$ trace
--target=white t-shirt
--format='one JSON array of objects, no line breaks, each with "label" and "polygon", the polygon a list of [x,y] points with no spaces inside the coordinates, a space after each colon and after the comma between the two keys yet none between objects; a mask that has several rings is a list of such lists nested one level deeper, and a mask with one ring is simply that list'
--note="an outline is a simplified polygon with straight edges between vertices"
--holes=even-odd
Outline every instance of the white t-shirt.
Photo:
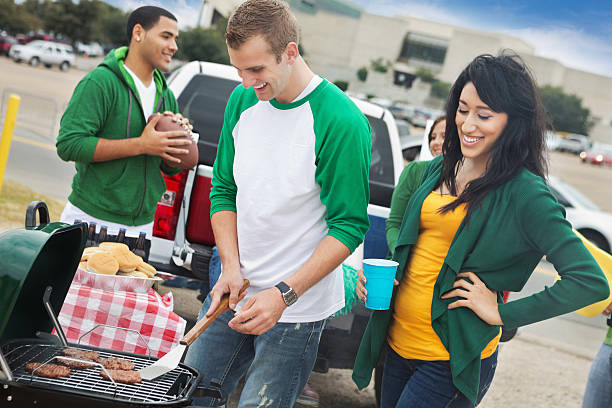
[{"label": "white t-shirt", "polygon": [[155,101],[156,91],[156,87],[153,78],[147,87],[138,77],[135,73],[124,64],[124,67],[131,76],[133,80],[138,91],[143,111],[144,117],[146,120],[153,113]]}]

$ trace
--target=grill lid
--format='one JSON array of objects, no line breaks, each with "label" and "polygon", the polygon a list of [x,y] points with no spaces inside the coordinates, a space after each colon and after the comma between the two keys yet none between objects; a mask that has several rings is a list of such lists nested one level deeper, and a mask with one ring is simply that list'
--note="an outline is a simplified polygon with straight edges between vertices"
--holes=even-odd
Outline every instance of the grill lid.
[{"label": "grill lid", "polygon": [[57,222],[49,223],[45,204],[40,202],[30,204],[26,220],[32,220],[31,213],[38,211],[46,216],[39,225],[0,234],[0,340],[28,337],[35,337],[37,331],[50,332],[53,327],[52,321],[43,306],[42,300],[46,286],[53,286],[53,291],[50,301],[53,311],[58,315],[78,265],[86,240],[86,232],[82,224],[72,225]]}]

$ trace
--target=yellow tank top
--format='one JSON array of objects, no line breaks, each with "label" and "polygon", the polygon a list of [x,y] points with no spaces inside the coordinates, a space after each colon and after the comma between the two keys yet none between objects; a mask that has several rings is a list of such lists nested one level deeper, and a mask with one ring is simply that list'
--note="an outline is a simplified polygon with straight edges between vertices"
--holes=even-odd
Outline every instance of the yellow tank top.
[{"label": "yellow tank top", "polygon": [[[406,359],[415,359],[431,361],[438,360],[449,360],[449,355],[431,325],[431,306],[434,286],[453,238],[466,213],[465,204],[461,205],[451,212],[440,214],[437,210],[452,201],[457,197],[431,192],[424,201],[421,212],[419,237],[412,250],[411,257],[398,289],[394,305],[393,315],[388,334],[388,341],[393,350]],[[496,350],[501,334],[501,330],[499,335],[490,342],[481,353],[481,358],[489,357]]]}]

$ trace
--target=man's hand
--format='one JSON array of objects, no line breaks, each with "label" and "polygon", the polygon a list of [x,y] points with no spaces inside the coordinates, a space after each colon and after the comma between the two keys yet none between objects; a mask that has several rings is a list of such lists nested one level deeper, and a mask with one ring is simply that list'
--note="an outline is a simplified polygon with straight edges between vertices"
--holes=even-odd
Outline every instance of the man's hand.
[{"label": "man's hand", "polygon": [[496,292],[489,289],[478,277],[475,273],[471,272],[457,273],[457,278],[467,277],[471,282],[464,279],[457,279],[453,286],[455,289],[449,291],[441,296],[442,299],[457,297],[464,298],[453,302],[448,305],[448,309],[452,309],[460,307],[466,307],[470,309],[485,322],[491,325],[503,325],[498,308]]},{"label": "man's hand", "polygon": [[274,326],[278,321],[287,307],[279,290],[274,287],[261,292],[250,298],[243,307],[228,324],[230,328],[244,334],[259,335],[264,333]]},{"label": "man's hand", "polygon": [[188,118],[186,118],[180,113],[176,113],[176,114],[170,111],[164,111],[163,114],[165,116],[172,116],[174,121],[181,124],[185,130],[187,130],[190,132],[194,129]]},{"label": "man's hand", "polygon": [[175,163],[180,163],[180,159],[171,156],[171,154],[187,154],[187,150],[179,148],[179,146],[184,146],[192,143],[189,130],[161,132],[156,131],[155,127],[157,123],[162,116],[157,114],[145,127],[139,138],[141,149],[141,153],[158,156],[165,160],[168,164]]},{"label": "man's hand", "polygon": [[244,281],[239,271],[230,271],[229,268],[224,267],[224,270],[216,284],[210,292],[211,300],[211,304],[206,314],[207,317],[211,315],[218,306],[223,295],[229,292],[229,305],[230,309],[234,310],[238,302],[246,296],[248,290],[244,290],[241,294],[240,291],[244,283]]}]

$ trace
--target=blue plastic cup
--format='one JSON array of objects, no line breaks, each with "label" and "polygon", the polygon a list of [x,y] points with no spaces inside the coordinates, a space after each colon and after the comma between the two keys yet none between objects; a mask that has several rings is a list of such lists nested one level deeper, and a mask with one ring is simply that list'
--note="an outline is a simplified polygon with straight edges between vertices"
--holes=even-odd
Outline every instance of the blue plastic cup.
[{"label": "blue plastic cup", "polygon": [[398,263],[394,261],[383,259],[363,259],[363,266],[366,281],[365,287],[367,291],[367,299],[365,303],[366,308],[376,310],[385,310],[389,309],[393,289],[393,285]]}]

